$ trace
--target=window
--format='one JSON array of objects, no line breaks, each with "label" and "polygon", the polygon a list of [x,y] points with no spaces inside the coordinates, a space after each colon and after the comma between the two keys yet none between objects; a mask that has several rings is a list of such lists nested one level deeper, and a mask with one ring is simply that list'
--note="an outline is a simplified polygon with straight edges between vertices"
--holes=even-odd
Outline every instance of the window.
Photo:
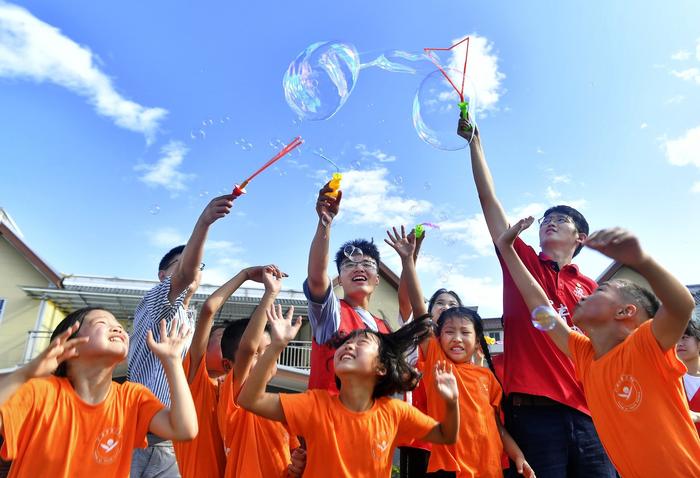
[{"label": "window", "polygon": [[5,309],[6,301],[4,298],[0,298],[0,323],[2,322],[4,310]]},{"label": "window", "polygon": [[486,334],[495,340],[498,341],[502,340],[501,339],[501,332],[489,332]]}]

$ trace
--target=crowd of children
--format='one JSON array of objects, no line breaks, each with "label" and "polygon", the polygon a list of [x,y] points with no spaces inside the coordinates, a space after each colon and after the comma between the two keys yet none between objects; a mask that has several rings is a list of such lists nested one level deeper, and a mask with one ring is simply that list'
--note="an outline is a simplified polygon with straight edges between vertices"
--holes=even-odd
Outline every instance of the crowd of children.
[{"label": "crowd of children", "polygon": [[[239,272],[210,296],[196,317],[188,302],[197,288],[208,228],[231,211],[234,196],[214,198],[202,212],[186,245],[171,249],[159,263],[159,284],[146,294],[135,312],[131,337],[107,309],[85,308],[71,313],[56,327],[49,347],[26,365],[0,379],[0,458],[11,461],[10,477],[252,477],[390,477],[396,446],[402,446],[402,477],[442,477],[700,477],[700,326],[690,320],[695,303],[687,289],[645,252],[636,236],[618,227],[590,233],[585,217],[568,205],[548,208],[540,222],[540,254],[517,237],[535,221],[530,217],[510,225],[499,202],[477,130],[461,119],[457,133],[469,138],[472,170],[481,206],[504,273],[503,315],[505,335],[502,369],[495,370],[481,317],[449,289],[439,289],[425,305],[416,266],[422,238],[400,226],[389,229],[385,240],[401,258],[402,270],[398,299],[402,326],[395,331],[368,310],[379,279],[380,255],[375,243],[359,239],[343,243],[334,258],[343,297],[336,296],[328,274],[331,229],[343,197],[327,184],[319,192],[316,204],[318,222],[309,253],[308,275],[303,288],[309,304],[312,344],[309,390],[296,394],[267,392],[279,357],[300,328],[302,319],[274,304],[286,274],[276,265],[250,267]],[[624,279],[597,284],[571,263],[582,247],[589,247],[637,271],[650,283],[651,291]],[[265,291],[251,318],[215,325],[214,318],[230,296],[248,279],[263,284]],[[128,357],[128,382],[112,382],[112,371]]]}]

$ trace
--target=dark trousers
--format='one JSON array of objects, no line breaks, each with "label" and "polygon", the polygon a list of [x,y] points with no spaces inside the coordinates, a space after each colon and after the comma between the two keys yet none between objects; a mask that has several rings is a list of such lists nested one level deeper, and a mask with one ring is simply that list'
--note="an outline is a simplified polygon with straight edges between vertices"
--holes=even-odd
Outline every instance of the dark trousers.
[{"label": "dark trousers", "polygon": [[450,472],[442,470],[438,471],[424,474],[426,478],[456,478],[456,472]]},{"label": "dark trousers", "polygon": [[429,451],[423,449],[411,447],[400,447],[400,478],[425,478],[430,455]]},{"label": "dark trousers", "polygon": [[[506,401],[505,411],[506,421],[505,426],[523,452],[526,459],[536,474],[538,478],[614,478],[618,476],[601,443],[590,417],[572,408],[544,398],[517,394],[511,394]],[[511,462],[508,477],[520,477]]]}]

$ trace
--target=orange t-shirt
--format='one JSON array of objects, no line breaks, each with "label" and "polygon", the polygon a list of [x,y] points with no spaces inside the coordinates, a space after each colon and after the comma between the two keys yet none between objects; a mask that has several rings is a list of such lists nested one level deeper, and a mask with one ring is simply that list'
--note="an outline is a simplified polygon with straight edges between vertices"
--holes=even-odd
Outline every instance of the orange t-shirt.
[{"label": "orange t-shirt", "polygon": [[165,406],[142,384],[128,382],[121,384],[113,382],[103,403],[95,405],[85,403],[77,394],[67,378],[51,376],[43,378],[28,380],[0,409],[3,423],[5,441],[0,454],[4,460],[13,460],[9,478],[21,477],[34,478],[42,476],[61,477],[129,477],[132,449],[147,446],[146,436],[152,417]]},{"label": "orange t-shirt", "polygon": [[569,346],[577,374],[583,385],[587,402],[592,413],[592,418],[602,443],[615,467],[623,478],[646,477],[700,477],[700,440],[691,419],[682,383],[682,377],[687,369],[677,357],[674,346],[666,351],[662,351],[651,330],[652,319],[644,323],[621,343],[596,360],[590,339],[579,333],[570,333]]},{"label": "orange t-shirt", "polygon": [[444,400],[439,396],[435,386],[434,367],[437,361],[446,361],[452,364],[459,391],[460,428],[457,442],[452,445],[433,445],[427,472],[442,470],[456,472],[458,477],[502,478],[503,474],[501,461],[503,447],[496,420],[502,396],[502,389],[496,378],[489,369],[468,363],[455,363],[450,360],[442,349],[437,338],[433,337],[428,340],[424,368],[424,377],[429,415],[442,422],[445,414]]},{"label": "orange t-shirt", "polygon": [[[197,412],[199,432],[196,438],[187,442],[173,442],[174,449],[178,465],[182,478],[219,478],[223,476],[226,460],[223,443],[217,420],[218,384],[208,376],[205,357],[203,356],[197,368],[196,374],[189,386]],[[188,352],[183,363],[185,375],[189,375],[191,364],[191,357]]]},{"label": "orange t-shirt", "polygon": [[242,477],[249,478],[272,478],[286,476],[286,471],[290,461],[290,449],[298,447],[299,442],[296,436],[291,436],[286,427],[281,423],[260,417],[240,407],[234,398],[238,396],[241,386],[233,377],[233,372],[229,372],[226,377],[221,389],[218,411],[219,427],[221,431],[225,447],[226,457],[225,477],[230,478]]},{"label": "orange t-shirt", "polygon": [[331,476],[335,478],[373,478],[390,476],[393,452],[398,441],[405,442],[412,438],[425,437],[438,423],[403,401],[386,397],[376,399],[371,409],[364,412],[352,412],[341,403],[338,395],[330,395],[327,390],[316,389],[299,394],[280,394],[280,400],[290,431],[305,438],[307,449],[307,461],[304,476],[314,477]]}]

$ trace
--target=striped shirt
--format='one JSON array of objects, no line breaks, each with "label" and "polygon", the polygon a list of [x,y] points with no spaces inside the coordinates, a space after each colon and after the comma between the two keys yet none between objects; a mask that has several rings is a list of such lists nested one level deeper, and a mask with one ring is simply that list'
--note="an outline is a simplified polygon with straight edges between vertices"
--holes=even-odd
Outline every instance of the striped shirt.
[{"label": "striped shirt", "polygon": [[[137,307],[134,316],[133,330],[130,336],[130,344],[128,358],[128,380],[142,384],[152,391],[164,405],[170,406],[170,392],[168,382],[160,360],[153,353],[147,345],[147,331],[151,330],[156,342],[160,341],[160,320],[165,319],[168,325],[168,330],[173,320],[178,319],[189,325],[192,331],[194,327],[194,314],[188,312],[183,305],[188,289],[183,290],[172,305],[168,299],[172,277],[169,277],[148,291]],[[192,336],[190,335],[182,352],[183,359],[191,344]]]}]

